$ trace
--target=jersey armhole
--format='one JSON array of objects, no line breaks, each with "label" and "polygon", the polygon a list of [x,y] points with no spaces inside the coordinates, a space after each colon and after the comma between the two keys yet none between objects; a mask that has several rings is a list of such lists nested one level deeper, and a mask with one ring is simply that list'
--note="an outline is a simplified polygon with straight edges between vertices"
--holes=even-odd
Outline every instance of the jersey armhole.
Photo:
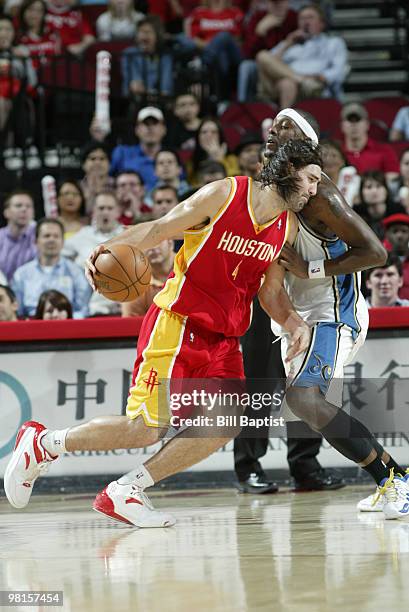
[{"label": "jersey armhole", "polygon": [[235,194],[237,190],[237,183],[234,177],[226,177],[230,182],[230,190],[228,195],[225,201],[214,216],[210,218],[209,222],[206,225],[199,229],[189,229],[184,231],[185,234],[199,234],[210,230],[213,226],[223,214],[226,210],[233,199]]}]

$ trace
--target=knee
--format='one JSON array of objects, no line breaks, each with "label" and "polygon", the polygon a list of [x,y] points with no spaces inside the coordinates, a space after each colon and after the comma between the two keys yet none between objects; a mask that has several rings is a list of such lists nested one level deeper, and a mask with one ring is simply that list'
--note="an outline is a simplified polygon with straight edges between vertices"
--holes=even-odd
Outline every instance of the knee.
[{"label": "knee", "polygon": [[256,56],[256,63],[261,66],[264,66],[270,62],[271,58],[271,54],[269,51],[263,50],[259,52],[258,52]]},{"label": "knee", "polygon": [[142,441],[145,446],[149,446],[154,444],[161,440],[165,434],[167,430],[162,428],[156,427],[147,426],[141,416],[136,417],[138,418],[132,419],[128,419],[126,427],[127,433],[131,440],[134,436],[138,441]]},{"label": "knee", "polygon": [[314,387],[310,388],[291,386],[287,391],[285,396],[287,404],[293,414],[308,424],[314,431],[319,431],[320,425],[319,395],[322,395],[318,387]]}]

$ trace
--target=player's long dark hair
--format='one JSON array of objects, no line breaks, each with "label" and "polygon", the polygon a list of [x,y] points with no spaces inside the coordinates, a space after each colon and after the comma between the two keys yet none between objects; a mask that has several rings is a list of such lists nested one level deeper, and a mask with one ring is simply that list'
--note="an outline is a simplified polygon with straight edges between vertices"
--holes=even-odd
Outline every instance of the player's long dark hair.
[{"label": "player's long dark hair", "polygon": [[323,165],[320,148],[309,140],[291,139],[279,147],[274,155],[268,159],[258,176],[257,180],[265,187],[271,186],[275,185],[280,196],[287,201],[292,194],[296,192],[298,188],[297,171],[310,164],[320,165],[321,169]]}]

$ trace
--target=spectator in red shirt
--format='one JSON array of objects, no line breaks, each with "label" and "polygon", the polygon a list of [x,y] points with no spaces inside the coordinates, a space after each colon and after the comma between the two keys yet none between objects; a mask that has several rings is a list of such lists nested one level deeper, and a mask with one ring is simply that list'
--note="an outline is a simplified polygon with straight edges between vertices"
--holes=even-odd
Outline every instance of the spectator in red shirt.
[{"label": "spectator in red shirt", "polygon": [[385,229],[385,240],[384,244],[387,249],[398,256],[402,262],[403,283],[399,290],[399,297],[403,299],[409,299],[409,215],[400,213],[387,216],[382,222]]},{"label": "spectator in red shirt", "polygon": [[46,16],[46,24],[59,33],[63,47],[70,53],[75,56],[82,56],[85,51],[95,40],[93,32],[90,26],[83,16],[80,10],[76,10],[73,8],[75,4],[75,0],[48,0],[47,5],[48,12]]},{"label": "spectator in red shirt", "polygon": [[[5,15],[0,15],[0,130],[3,130],[7,125],[13,105],[18,101],[18,94],[24,85],[27,91],[32,90],[37,82],[36,74],[31,61],[28,56],[28,51],[23,47],[14,45],[15,31],[11,18]],[[18,109],[14,106],[16,110],[15,115],[16,120],[18,120]]]},{"label": "spectator in red shirt", "polygon": [[241,60],[241,53],[238,41],[241,35],[243,13],[236,7],[232,7],[230,0],[206,0],[204,5],[194,9],[188,20],[187,29],[190,36],[190,42],[184,38],[181,45],[187,50],[199,52],[205,65],[217,71],[219,78],[219,97],[227,100],[230,96],[232,71],[238,66]]},{"label": "spectator in red shirt", "polygon": [[45,20],[47,9],[44,0],[25,0],[20,8],[19,17],[19,22],[20,26],[19,31],[18,43],[27,49],[35,69],[38,69],[39,65],[47,62],[48,59],[60,53],[61,49],[59,36],[46,25]]},{"label": "spectator in red shirt", "polygon": [[266,10],[256,10],[252,15],[246,27],[246,33],[243,44],[243,54],[247,59],[241,62],[238,75],[237,97],[239,102],[249,102],[256,92],[257,76],[257,65],[254,58],[260,50],[273,48],[291,32],[297,29],[297,15],[293,10],[289,9],[289,0],[268,0]]},{"label": "spectator in red shirt", "polygon": [[398,177],[399,171],[399,161],[393,149],[388,144],[379,142],[373,139],[369,138],[368,134],[370,125],[367,111],[364,106],[358,103],[349,103],[344,105],[341,111],[341,129],[344,135],[343,149],[349,163],[357,168],[359,174],[372,170],[377,170],[385,173],[388,182]]}]

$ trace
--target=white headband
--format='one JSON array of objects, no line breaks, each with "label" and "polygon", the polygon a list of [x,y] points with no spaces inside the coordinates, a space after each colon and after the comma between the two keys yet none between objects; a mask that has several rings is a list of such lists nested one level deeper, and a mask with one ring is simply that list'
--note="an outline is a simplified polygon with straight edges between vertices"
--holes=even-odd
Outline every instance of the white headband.
[{"label": "white headband", "polygon": [[276,119],[279,119],[283,117],[286,117],[290,119],[300,128],[304,135],[311,139],[318,146],[318,138],[315,132],[307,120],[302,117],[297,111],[291,108],[287,108],[282,110],[277,114]]}]

